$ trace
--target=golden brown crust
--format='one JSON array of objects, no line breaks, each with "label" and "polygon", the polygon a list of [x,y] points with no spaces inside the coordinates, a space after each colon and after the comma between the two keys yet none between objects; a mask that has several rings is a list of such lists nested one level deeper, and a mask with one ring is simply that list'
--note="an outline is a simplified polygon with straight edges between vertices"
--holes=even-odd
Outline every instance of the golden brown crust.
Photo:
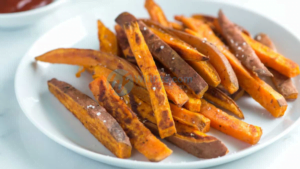
[{"label": "golden brown crust", "polygon": [[169,32],[173,33],[177,36],[184,41],[197,48],[197,50],[204,54],[205,55],[210,56],[210,58],[209,62],[211,63],[218,73],[220,77],[221,83],[224,87],[229,93],[234,93],[239,87],[237,78],[232,67],[227,59],[214,45],[209,42],[202,40],[199,38],[181,31],[179,31],[172,29],[168,29]]},{"label": "golden brown crust", "polygon": [[205,93],[204,98],[210,101],[215,103],[218,106],[230,111],[238,117],[242,119],[244,119],[244,117],[243,113],[239,107],[234,100],[233,100],[227,95],[220,90],[216,88],[210,87],[209,86],[209,90]]},{"label": "golden brown crust", "polygon": [[103,52],[104,52],[119,56],[120,54],[119,48],[116,35],[106,27],[105,26],[100,20],[97,21],[98,29],[98,39],[100,43],[100,51]]},{"label": "golden brown crust", "polygon": [[176,131],[169,104],[164,86],[157,68],[153,58],[144,39],[139,27],[137,21],[132,22],[124,24],[124,30],[127,36],[131,49],[133,52],[136,61],[142,73],[145,80],[146,87],[150,97],[151,105],[152,105],[161,138],[164,138],[174,134]]},{"label": "golden brown crust", "polygon": [[139,120],[136,115],[125,103],[117,94],[110,85],[107,80],[104,76],[100,76],[99,78],[90,83],[89,87],[97,101],[115,118],[124,130],[128,136],[134,148],[135,148],[147,158],[151,161],[160,161],[164,159],[169,156],[173,152],[169,148],[155,137]]},{"label": "golden brown crust", "polygon": [[242,35],[242,32],[225,16],[221,10],[219,12],[218,18],[219,24],[221,28],[223,37],[224,37],[228,45],[235,55],[242,63],[248,70],[250,70],[259,75],[266,76],[272,76],[272,75],[260,60],[257,56],[254,51],[244,39]]},{"label": "golden brown crust", "polygon": [[[145,29],[146,25],[143,22],[139,21],[139,25],[142,33],[150,50],[154,57],[173,73],[176,77],[181,78],[183,78],[188,77],[192,79],[192,82],[186,82],[185,85],[189,87],[197,96],[201,97],[207,89],[208,87],[207,83],[201,78],[199,74],[182,59],[176,52],[152,32],[148,29]],[[127,22],[131,22],[136,20],[136,18],[132,15],[128,13],[125,12],[121,14],[116,18],[116,22],[120,25],[122,25]]]},{"label": "golden brown crust", "polygon": [[132,148],[129,139],[121,127],[118,123],[107,111],[91,98],[84,94],[79,91],[72,86],[64,82],[60,81],[56,79],[48,80],[48,86],[50,91],[69,111],[73,113],[91,133],[106,147],[119,158],[129,158],[131,155],[131,150]]},{"label": "golden brown crust", "polygon": [[77,65],[86,67],[90,67],[94,68],[96,66],[102,66],[107,68],[113,71],[118,70],[125,70],[123,71],[118,71],[124,76],[129,76],[133,77],[132,80],[141,86],[145,85],[144,84],[144,81],[139,70],[133,65],[129,62],[124,59],[111,54],[94,50],[88,49],[65,48],[59,48],[61,49],[56,49],[48,52],[35,58],[35,60],[40,61],[59,64],[64,64]]}]

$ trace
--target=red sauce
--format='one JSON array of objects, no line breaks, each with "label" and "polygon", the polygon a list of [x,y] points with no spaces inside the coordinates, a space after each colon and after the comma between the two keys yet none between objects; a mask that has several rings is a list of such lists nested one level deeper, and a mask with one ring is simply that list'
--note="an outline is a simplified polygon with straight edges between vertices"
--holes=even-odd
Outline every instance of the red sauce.
[{"label": "red sauce", "polygon": [[25,11],[30,10],[44,6],[45,6],[54,1],[52,0],[0,0],[0,13],[11,13]]}]

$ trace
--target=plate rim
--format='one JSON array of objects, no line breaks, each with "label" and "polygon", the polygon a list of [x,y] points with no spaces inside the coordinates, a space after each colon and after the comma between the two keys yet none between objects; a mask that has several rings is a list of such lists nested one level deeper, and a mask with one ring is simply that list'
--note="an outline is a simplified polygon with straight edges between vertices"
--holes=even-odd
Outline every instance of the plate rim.
[{"label": "plate rim", "polygon": [[[238,153],[232,154],[218,158],[208,159],[197,161],[178,163],[155,163],[147,161],[138,161],[127,159],[121,159],[114,156],[109,156],[94,152],[69,143],[49,132],[41,125],[40,125],[30,116],[26,112],[24,107],[19,96],[19,90],[17,86],[21,72],[22,67],[26,61],[26,57],[33,46],[49,32],[58,27],[66,22],[75,18],[77,16],[73,16],[59,23],[50,29],[45,32],[39,37],[35,41],[27,51],[19,63],[15,74],[14,81],[14,89],[16,98],[19,105],[22,111],[32,124],[45,135],[50,138],[57,143],[81,155],[83,155],[92,159],[112,166],[126,167],[122,165],[135,165],[130,167],[138,168],[167,167],[179,168],[186,167],[190,167],[194,168],[199,167],[209,167],[216,166],[237,160],[251,154],[263,149],[281,138],[287,134],[293,129],[300,123],[300,117],[292,124],[288,127],[284,129],[284,131],[262,144],[258,144],[248,149],[246,149]],[[264,15],[261,13],[237,4],[229,2],[214,0],[202,0],[205,2],[217,4],[221,4],[227,6],[240,9],[259,16],[274,23],[279,27],[283,28],[286,32],[292,35],[300,44],[300,40],[298,36],[289,28],[278,21],[274,19]],[[191,2],[197,2],[194,0],[189,0]]]}]

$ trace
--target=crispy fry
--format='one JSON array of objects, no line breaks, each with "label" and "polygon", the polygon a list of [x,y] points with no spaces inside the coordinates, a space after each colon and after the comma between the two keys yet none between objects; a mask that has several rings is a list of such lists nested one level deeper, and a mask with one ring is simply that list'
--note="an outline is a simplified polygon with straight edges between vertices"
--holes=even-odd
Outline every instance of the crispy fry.
[{"label": "crispy fry", "polygon": [[245,92],[244,89],[240,88],[239,89],[239,90],[233,94],[229,96],[234,100],[235,101],[236,101],[243,96]]},{"label": "crispy fry", "polygon": [[[193,60],[191,57],[193,56],[186,50],[198,51],[195,49],[190,45],[177,38],[176,35],[171,35],[176,33],[171,32],[170,29],[163,27],[152,21],[148,20],[143,20],[147,25],[151,27],[150,29],[164,41],[177,51],[184,58],[200,75],[209,85],[213,86],[217,86],[220,84],[221,80],[216,70],[215,69],[209,62],[201,61],[196,62],[195,56]],[[186,55],[191,58],[189,59],[183,56]],[[169,34],[165,32],[170,32],[170,34]],[[205,52],[207,51],[203,50],[201,50]],[[223,70],[222,68],[222,72],[224,72]]]},{"label": "crispy fry", "polygon": [[[283,96],[278,93],[271,87],[263,81],[257,77],[249,73],[241,63],[237,59],[237,58],[228,51],[223,43],[212,31],[209,26],[205,25],[206,24],[202,24],[202,30],[206,30],[199,33],[197,32],[195,35],[202,39],[205,37],[210,42],[216,45],[216,46],[226,57],[234,70],[239,82],[239,85],[255,100],[259,103],[266,109],[275,117],[279,117],[283,116],[287,108],[287,103]],[[197,31],[197,25],[196,21],[188,18],[180,17],[179,19],[188,27],[196,30]],[[192,32],[187,32],[190,33]]]},{"label": "crispy fry", "polygon": [[166,74],[165,72],[160,69],[159,68],[160,77],[162,78],[165,90],[169,100],[170,100],[175,104],[181,107],[182,106],[189,100],[189,98],[185,92],[175,83],[170,75]]},{"label": "crispy fry", "polygon": [[109,84],[104,76],[100,76],[99,78],[90,83],[89,87],[97,101],[114,117],[115,117],[118,122],[124,130],[130,139],[132,145],[141,153],[147,158],[151,161],[160,161],[169,156],[173,152],[167,146],[160,141],[140,122],[135,114],[115,92]]},{"label": "crispy fry", "polygon": [[211,63],[204,61],[199,62],[193,61],[187,61],[201,76],[210,86],[214,86],[214,87],[218,86],[221,82],[221,79],[218,74],[216,70],[211,64]]},{"label": "crispy fry", "polygon": [[273,74],[274,75],[272,79],[273,82],[275,86],[279,92],[280,93],[287,99],[297,99],[298,95],[298,91],[296,87],[294,85],[291,79],[283,75],[272,69],[269,69]]},{"label": "crispy fry", "polygon": [[[178,127],[178,132],[174,135],[166,138],[166,140],[176,145],[191,154],[197,157],[202,158],[212,158],[225,155],[228,151],[225,145],[220,141],[214,137],[206,135],[205,133],[200,132],[197,128],[176,122],[176,130]],[[151,106],[138,99],[138,98],[131,93],[123,98],[131,108],[139,117],[146,127],[150,129],[154,133],[158,135],[158,131],[155,118],[152,110]]]},{"label": "crispy fry", "polygon": [[168,21],[163,11],[154,1],[155,0],[146,0],[145,3],[145,7],[147,10],[150,16],[151,20],[155,21],[167,27],[171,27],[171,25]]},{"label": "crispy fry", "polygon": [[110,53],[118,56],[120,53],[117,40],[116,35],[106,27],[105,26],[100,20],[97,21],[98,29],[98,37],[100,44],[100,51],[103,52]]},{"label": "crispy fry", "polygon": [[244,39],[242,35],[242,33],[230,20],[223,14],[222,10],[220,10],[218,15],[218,19],[220,27],[221,27],[222,34],[231,50],[246,68],[256,74],[264,76],[268,76],[272,77],[272,75],[260,60],[254,51]]},{"label": "crispy fry", "polygon": [[213,45],[212,44],[197,37],[186,33],[181,31],[179,31],[172,29],[168,29],[168,31],[169,31],[177,36],[184,41],[188,43],[194,47],[199,51],[205,55],[210,57],[209,61],[213,66],[216,70],[221,79],[221,83],[228,92],[232,94],[233,93],[238,90],[239,87],[237,78],[229,62],[225,56]]},{"label": "crispy fry", "polygon": [[243,33],[243,37],[247,43],[251,46],[261,61],[268,67],[272,68],[277,71],[288,77],[294,77],[300,74],[300,70],[298,64],[289,59],[278,53],[277,53],[266,46],[254,40],[250,37],[244,34]]},{"label": "crispy fry", "polygon": [[126,34],[131,48],[135,57],[135,59],[143,74],[145,81],[146,87],[150,95],[151,103],[157,122],[158,128],[161,138],[164,138],[173,135],[176,131],[169,104],[163,84],[161,78],[154,61],[146,43],[140,30],[137,21],[129,23],[124,25],[124,30]]},{"label": "crispy fry", "polygon": [[206,56],[199,52],[190,45],[181,40],[176,37],[169,34],[158,28],[152,27],[148,27],[149,29],[161,39],[175,50],[182,58],[186,60],[197,61],[204,61],[209,59],[210,58]]},{"label": "crispy fry", "polygon": [[180,31],[184,30],[184,26],[181,24],[177,22],[168,22],[170,23],[172,28]]},{"label": "crispy fry", "polygon": [[[215,24],[217,23],[218,25],[218,19],[216,17],[208,15],[202,14],[195,14],[191,16],[194,18],[200,20],[206,23],[213,29],[215,29]],[[235,25],[238,29],[244,33],[249,36],[251,36],[251,34],[246,29],[239,25],[235,24]]]},{"label": "crispy fry", "polygon": [[211,120],[211,126],[216,129],[222,132],[242,141],[253,145],[257,143],[260,139],[262,134],[262,130],[260,127],[249,124],[229,115],[221,110],[217,108],[203,99],[202,100],[202,104],[200,113],[202,114]]},{"label": "crispy fry", "polygon": [[173,104],[170,104],[171,109],[174,119],[184,124],[198,128],[199,130],[200,131],[205,133],[209,131],[210,127],[210,120],[203,116],[203,115],[195,113],[186,109],[179,107]]},{"label": "crispy fry", "polygon": [[[197,95],[197,97],[201,98],[207,89],[208,87],[207,83],[202,79],[200,75],[181,58],[175,51],[152,32],[149,30],[143,22],[139,21],[140,29],[142,32],[147,44],[149,47],[149,49],[155,58],[156,59],[161,63],[169,70],[178,78],[193,78],[192,82],[190,81],[185,81],[184,83],[193,93]],[[124,25],[126,22],[130,22],[138,20],[132,15],[129,13],[125,12],[121,14],[116,18],[116,22],[120,25]]]},{"label": "crispy fry", "polygon": [[210,87],[208,91],[205,93],[204,98],[210,101],[215,103],[216,105],[221,107],[227,110],[228,110],[237,116],[242,119],[244,119],[244,117],[243,113],[240,109],[238,105],[236,104],[234,100],[233,100],[228,96],[220,90],[216,88]]},{"label": "crispy fry", "polygon": [[122,49],[123,54],[125,57],[129,62],[136,63],[135,58],[130,48],[130,45],[129,44],[125,33],[121,26],[117,25],[115,25],[115,28],[117,39],[121,49]]},{"label": "crispy fry", "polygon": [[[120,158],[129,158],[131,155],[131,150],[132,148],[129,139],[121,127],[118,123],[107,111],[91,98],[84,94],[79,91],[72,86],[64,82],[53,79],[48,81],[49,90],[69,111],[73,113],[76,118],[81,121],[84,126],[107,148],[115,155]],[[100,113],[100,115],[97,114]]]},{"label": "crispy fry", "polygon": [[[291,78],[289,78],[281,74],[277,71],[273,69],[269,68],[270,72],[274,75],[272,78],[274,84],[278,91],[287,99],[296,99],[298,96],[298,91],[292,82]],[[260,33],[255,38],[255,40],[268,47],[274,51],[276,52],[277,51],[275,46],[272,41],[266,34]]]},{"label": "crispy fry", "polygon": [[274,51],[277,52],[277,50],[274,44],[270,38],[268,37],[269,36],[263,33],[260,33],[256,35],[254,39],[255,40],[258,42],[259,42],[264,45],[268,47]]},{"label": "crispy fry", "polygon": [[[210,159],[210,158],[214,158],[226,155],[228,151],[227,147],[219,140],[217,138],[205,134],[192,127],[184,125],[185,124],[176,123],[176,129],[177,127],[179,132],[178,132],[173,136],[166,138],[166,140],[174,144],[178,147],[191,154],[199,158]],[[156,125],[150,122],[146,121],[145,124],[153,133],[157,133]]]},{"label": "crispy fry", "polygon": [[39,56],[35,58],[35,60],[40,61],[52,63],[62,64],[66,64],[83,66],[86,68],[94,67],[98,65],[100,65],[108,68],[109,69],[114,71],[120,69],[125,71],[117,71],[120,73],[124,76],[131,76],[133,80],[133,81],[142,86],[144,86],[144,81],[138,69],[133,65],[127,61],[122,58],[118,57],[114,55],[94,50],[86,49],[64,48],[59,48],[61,49],[56,49]]},{"label": "crispy fry", "polygon": [[201,107],[201,99],[200,99],[196,97],[191,93],[188,90],[187,94],[189,98],[189,99],[184,106],[187,109],[194,112],[199,112]]}]

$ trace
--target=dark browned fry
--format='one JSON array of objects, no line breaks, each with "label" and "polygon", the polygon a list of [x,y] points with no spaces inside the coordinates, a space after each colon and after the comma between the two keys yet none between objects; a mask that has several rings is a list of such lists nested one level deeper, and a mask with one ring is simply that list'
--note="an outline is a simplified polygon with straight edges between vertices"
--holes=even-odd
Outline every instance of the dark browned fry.
[{"label": "dark browned fry", "polygon": [[[199,97],[202,97],[205,92],[208,88],[207,84],[196,71],[183,60],[175,51],[158,37],[152,32],[151,32],[143,22],[139,21],[139,25],[142,33],[145,39],[150,51],[156,59],[160,62],[173,73],[176,77],[181,78],[189,78],[193,80],[185,82],[185,85],[190,88],[193,92],[195,94]],[[129,13],[125,12],[121,14],[116,18],[116,22],[120,25],[124,25],[126,22],[130,22],[138,20],[132,15]]]}]

